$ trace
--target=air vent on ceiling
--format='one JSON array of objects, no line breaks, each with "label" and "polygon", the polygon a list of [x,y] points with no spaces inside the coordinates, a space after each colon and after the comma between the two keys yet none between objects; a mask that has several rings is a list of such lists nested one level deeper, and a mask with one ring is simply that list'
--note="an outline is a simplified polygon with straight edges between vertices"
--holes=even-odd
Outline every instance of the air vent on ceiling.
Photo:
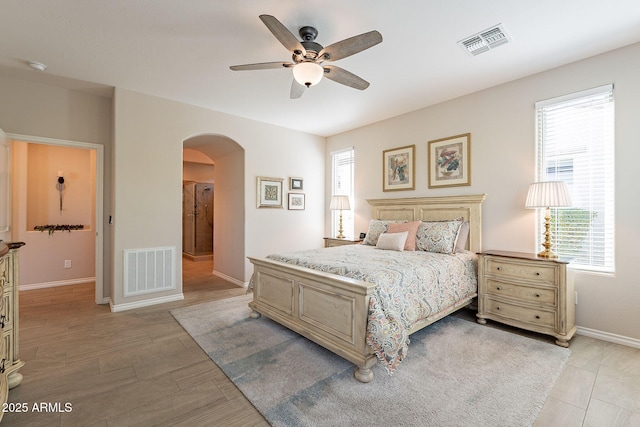
[{"label": "air vent on ceiling", "polygon": [[497,24],[497,25],[459,41],[458,44],[468,53],[473,56],[475,56],[493,49],[498,46],[508,43],[511,39],[505,28],[502,24]]}]

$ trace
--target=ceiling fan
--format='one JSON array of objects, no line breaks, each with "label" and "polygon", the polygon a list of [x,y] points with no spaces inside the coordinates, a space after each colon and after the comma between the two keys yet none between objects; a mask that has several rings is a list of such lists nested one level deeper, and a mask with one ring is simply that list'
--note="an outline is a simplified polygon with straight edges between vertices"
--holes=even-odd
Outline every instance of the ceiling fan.
[{"label": "ceiling fan", "polygon": [[300,41],[277,19],[270,15],[259,15],[260,19],[280,42],[286,48],[292,53],[292,62],[270,62],[231,66],[230,69],[235,71],[286,68],[292,68],[294,78],[291,88],[290,99],[300,98],[306,89],[320,82],[323,76],[338,83],[360,90],[364,90],[369,86],[368,82],[352,73],[334,65],[321,65],[325,62],[337,61],[365,50],[383,41],[379,31],[372,31],[355,36],[324,47],[314,41],[319,32],[313,27],[305,26],[299,29]]}]

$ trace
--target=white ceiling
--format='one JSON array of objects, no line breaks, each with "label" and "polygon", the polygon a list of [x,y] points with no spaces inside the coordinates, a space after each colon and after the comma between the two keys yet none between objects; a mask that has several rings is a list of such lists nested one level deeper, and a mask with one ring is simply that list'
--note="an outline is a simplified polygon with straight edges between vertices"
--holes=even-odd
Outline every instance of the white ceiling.
[{"label": "white ceiling", "polygon": [[[630,0],[405,0],[401,1],[377,0],[228,0],[0,0],[0,74],[105,93],[105,87],[119,87],[324,136],[332,135],[640,41],[640,1]],[[301,26],[309,25],[318,28],[317,42],[324,46],[375,29],[383,35],[382,44],[334,63],[372,83],[364,92],[325,79],[297,100],[290,100],[291,69],[232,72],[228,66],[249,63],[291,60],[291,56],[258,18],[261,13],[276,16],[296,37]],[[456,42],[501,22],[514,41],[476,57],[466,54]],[[44,74],[30,69],[25,63],[32,60],[48,65]]]}]

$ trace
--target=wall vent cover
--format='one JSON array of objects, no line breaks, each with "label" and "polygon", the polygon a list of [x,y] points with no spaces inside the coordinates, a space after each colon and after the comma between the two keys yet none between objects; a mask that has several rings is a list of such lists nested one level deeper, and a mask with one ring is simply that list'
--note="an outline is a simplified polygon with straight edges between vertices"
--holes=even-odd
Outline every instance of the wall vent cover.
[{"label": "wall vent cover", "polygon": [[505,44],[511,41],[511,38],[502,24],[498,24],[490,28],[468,37],[458,42],[458,45],[470,55],[475,56]]},{"label": "wall vent cover", "polygon": [[160,248],[140,249],[130,249],[124,250],[124,296],[126,297],[149,293],[158,292],[175,289],[176,285],[175,278],[176,271],[175,262],[175,247],[158,247]]}]

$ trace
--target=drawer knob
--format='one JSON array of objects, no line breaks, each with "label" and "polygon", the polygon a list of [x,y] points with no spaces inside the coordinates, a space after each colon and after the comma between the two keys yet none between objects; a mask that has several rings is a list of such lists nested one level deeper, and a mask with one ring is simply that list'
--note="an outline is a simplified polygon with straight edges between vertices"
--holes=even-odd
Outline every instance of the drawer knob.
[{"label": "drawer knob", "polygon": [[541,294],[537,293],[535,295],[536,298],[540,298],[541,296]]},{"label": "drawer knob", "polygon": [[503,270],[502,269],[502,267],[497,267],[496,269],[499,271]]},{"label": "drawer knob", "polygon": [[535,273],[536,276],[540,276],[540,273],[538,272]]},{"label": "drawer knob", "polygon": [[535,317],[536,319],[540,319],[540,315],[536,315]]},{"label": "drawer knob", "polygon": [[501,308],[502,307],[498,306],[497,305],[496,310],[500,310]]},{"label": "drawer knob", "polygon": [[498,287],[497,285],[496,290],[500,291],[502,289],[499,285]]}]

